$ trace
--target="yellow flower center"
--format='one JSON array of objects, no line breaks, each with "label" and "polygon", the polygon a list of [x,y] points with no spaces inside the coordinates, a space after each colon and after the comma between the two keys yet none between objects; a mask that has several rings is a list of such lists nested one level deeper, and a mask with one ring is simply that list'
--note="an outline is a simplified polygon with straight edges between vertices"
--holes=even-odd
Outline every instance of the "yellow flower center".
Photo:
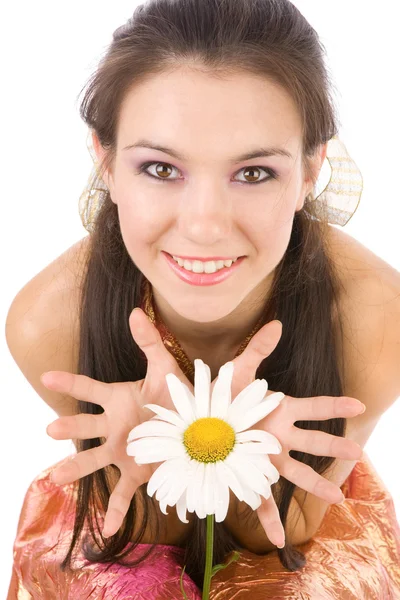
[{"label": "yellow flower center", "polygon": [[235,432],[231,426],[225,421],[219,418],[211,417],[201,418],[195,421],[185,430],[183,438],[184,444],[188,453],[192,459],[205,463],[217,462],[226,458],[232,450],[235,444]]}]

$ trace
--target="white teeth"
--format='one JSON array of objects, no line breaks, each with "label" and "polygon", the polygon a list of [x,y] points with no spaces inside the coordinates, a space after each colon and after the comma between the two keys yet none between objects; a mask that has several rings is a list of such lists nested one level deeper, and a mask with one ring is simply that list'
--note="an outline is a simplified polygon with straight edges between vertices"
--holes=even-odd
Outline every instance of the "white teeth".
[{"label": "white teeth", "polygon": [[220,270],[225,267],[230,267],[233,263],[237,261],[237,258],[233,260],[219,261],[208,261],[204,262],[199,260],[191,261],[173,256],[173,259],[182,267],[186,270],[191,271],[197,273],[213,273]]}]

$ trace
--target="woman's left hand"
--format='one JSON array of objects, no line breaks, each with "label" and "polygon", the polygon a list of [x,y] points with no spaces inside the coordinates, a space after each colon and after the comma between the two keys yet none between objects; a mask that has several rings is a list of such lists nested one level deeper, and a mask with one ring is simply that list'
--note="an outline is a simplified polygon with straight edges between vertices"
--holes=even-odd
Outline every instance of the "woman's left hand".
[{"label": "woman's left hand", "polygon": [[[339,502],[344,498],[339,487],[320,475],[309,466],[294,459],[289,454],[290,449],[321,456],[334,457],[349,460],[356,460],[361,458],[363,450],[357,443],[345,438],[314,430],[304,430],[295,426],[294,422],[302,420],[325,420],[335,418],[352,418],[362,413],[365,405],[353,398],[345,396],[338,397],[326,396],[303,398],[294,398],[286,394],[279,405],[265,418],[253,425],[252,429],[262,429],[274,435],[282,445],[282,453],[275,455],[269,455],[270,459],[281,475],[299,487],[331,504]],[[262,361],[271,354],[277,345],[282,333],[282,324],[278,321],[272,321],[264,326],[255,334],[242,354],[233,359],[234,367],[231,392],[232,400],[248,385],[254,381],[256,371]],[[263,498],[257,513],[261,524],[266,534],[272,543],[276,544],[276,540],[285,536],[284,529],[280,519],[278,508],[272,495],[267,500]],[[268,390],[267,396],[275,392]],[[212,390],[216,380],[211,385]]]}]

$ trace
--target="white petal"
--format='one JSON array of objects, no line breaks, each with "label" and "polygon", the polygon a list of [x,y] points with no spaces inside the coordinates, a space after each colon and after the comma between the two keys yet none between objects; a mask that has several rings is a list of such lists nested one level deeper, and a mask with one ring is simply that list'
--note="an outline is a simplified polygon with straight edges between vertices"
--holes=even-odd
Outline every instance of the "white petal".
[{"label": "white petal", "polygon": [[216,476],[223,484],[228,486],[239,500],[242,501],[243,499],[243,489],[241,484],[239,480],[233,471],[227,465],[227,464],[219,460],[216,464]]},{"label": "white petal", "polygon": [[197,497],[199,486],[199,479],[201,474],[203,473],[201,469],[201,463],[198,462],[192,459],[190,462],[190,465],[192,470],[192,474],[189,481],[187,491],[187,508],[189,512],[193,513],[195,510]]},{"label": "white petal", "polygon": [[251,461],[247,460],[234,451],[227,457],[226,461],[235,473],[243,485],[255,492],[261,494],[266,497],[269,497],[270,491],[270,485],[268,479],[263,475]]},{"label": "white petal", "polygon": [[259,454],[279,454],[282,452],[282,448],[278,440],[271,433],[271,439],[267,441],[257,442],[249,442],[239,443],[235,445],[235,449],[242,453]]},{"label": "white petal", "polygon": [[167,509],[167,505],[163,499],[159,504],[161,512],[167,516],[168,516],[168,513],[166,509]]},{"label": "white petal", "polygon": [[177,515],[181,522],[185,523],[189,523],[189,520],[187,520],[186,515],[187,510],[186,499],[186,489],[182,494],[177,503],[176,506]]},{"label": "white petal", "polygon": [[[126,449],[127,455],[134,456],[136,464],[147,464],[155,462],[163,462],[170,459],[188,456],[182,444],[172,438],[143,438],[129,443]],[[162,440],[162,444],[151,442],[151,440]],[[141,442],[140,446],[137,445]]]},{"label": "white petal", "polygon": [[211,377],[211,372],[209,366],[204,363],[201,359],[195,359],[194,362],[195,370],[194,383],[196,407],[196,412],[197,418],[204,418],[209,416],[210,393]]},{"label": "white petal", "polygon": [[197,417],[196,403],[195,398],[192,392],[189,388],[185,383],[181,382],[181,384],[186,393],[187,398],[192,410],[194,416],[193,420],[195,420]]},{"label": "white petal", "polygon": [[237,433],[249,428],[272,412],[280,403],[283,398],[284,398],[285,394],[281,392],[277,392],[269,396],[262,402],[244,414],[239,422],[235,423],[234,427]]},{"label": "white petal", "polygon": [[169,477],[168,479],[164,480],[160,486],[158,488],[155,495],[156,500],[160,502],[160,501],[164,501],[166,506],[168,504],[167,501],[167,497],[171,488],[173,484],[173,483]]},{"label": "white petal", "polygon": [[180,480],[175,480],[173,487],[170,490],[167,497],[165,499],[169,506],[175,506],[183,493],[186,493],[187,487],[187,479],[188,478],[184,477]]},{"label": "white petal", "polygon": [[199,466],[198,473],[196,474],[194,491],[195,505],[195,512],[199,518],[205,518],[206,515],[204,507],[204,493],[203,495],[205,472],[205,463],[199,462]]},{"label": "white petal", "polygon": [[172,424],[153,418],[140,424],[133,428],[129,433],[127,442],[133,441],[135,439],[147,436],[162,436],[171,437],[182,440],[182,431]]},{"label": "white petal", "polygon": [[166,421],[175,425],[182,430],[186,429],[187,426],[181,417],[175,412],[155,404],[146,404],[143,408],[148,408],[155,412],[162,420]]},{"label": "white petal", "polygon": [[[188,506],[188,500],[189,488],[192,487],[194,481],[196,476],[198,461],[191,459],[187,454],[186,463],[186,469],[185,476],[187,481],[186,494],[185,498],[186,502],[186,506]],[[189,511],[194,513],[194,510]]]},{"label": "white petal", "polygon": [[198,517],[198,518],[203,519],[207,516],[205,511],[203,498],[201,495],[198,500],[197,506],[195,511]]},{"label": "white petal", "polygon": [[179,456],[184,456],[184,454],[180,455],[176,452],[171,452],[170,454],[166,454],[165,451],[160,451],[151,454],[147,454],[135,455],[134,459],[137,465],[152,464],[152,463],[163,462],[172,459],[176,458]]},{"label": "white petal", "polygon": [[266,393],[268,386],[267,381],[256,379],[241,391],[235,398],[229,408],[227,418],[229,422],[234,423],[241,422],[242,416],[252,408],[260,403],[263,399]]},{"label": "white petal", "polygon": [[248,455],[248,459],[266,476],[267,476],[269,481],[271,485],[277,482],[280,477],[280,473],[272,463],[267,455]]},{"label": "white petal", "polygon": [[181,382],[176,375],[170,373],[165,376],[170,395],[173,402],[177,410],[179,415],[187,425],[191,424],[195,418],[195,414],[193,412],[192,407],[188,399],[186,390],[183,387]]},{"label": "white petal", "polygon": [[212,394],[210,416],[226,420],[229,406],[231,405],[231,389],[234,367],[234,363],[230,361],[220,367],[218,377],[215,383]]},{"label": "white petal", "polygon": [[214,483],[214,495],[215,517],[215,522],[222,522],[226,517],[228,512],[230,497],[229,491],[229,487],[217,476],[218,470],[216,469],[215,473],[216,475]]},{"label": "white petal", "polygon": [[213,489],[215,477],[215,463],[207,463],[205,466],[205,474],[203,488],[202,492],[204,503],[204,508],[206,515],[210,515],[214,514],[214,494]]},{"label": "white petal", "polygon": [[261,499],[260,495],[253,491],[247,488],[245,488],[244,493],[245,491],[244,498],[244,502],[246,502],[253,510],[257,510],[257,508],[259,508],[261,504]]},{"label": "white petal", "polygon": [[148,496],[152,497],[154,494],[168,478],[171,470],[173,470],[173,464],[171,465],[175,459],[171,460],[168,460],[164,462],[154,471],[149,480],[146,489]]},{"label": "white petal", "polygon": [[171,484],[170,489],[167,496],[165,500],[168,505],[172,506],[176,505],[176,504],[183,492],[187,489],[188,479],[188,475],[190,471],[189,464],[185,463],[182,469],[175,471],[174,475],[170,479]]},{"label": "white petal", "polygon": [[236,441],[238,442],[261,441],[259,442],[265,441],[270,441],[276,444],[277,438],[270,433],[264,430],[256,429],[249,429],[247,430],[236,434]]},{"label": "white petal", "polygon": [[154,492],[160,487],[162,483],[170,477],[176,471],[184,471],[184,459],[180,458],[175,458],[164,462],[154,471],[149,480],[147,486],[147,492],[150,497],[153,496]]},{"label": "white petal", "polygon": [[169,437],[153,437],[149,436],[147,437],[138,439],[133,441],[128,444],[127,448],[129,448],[131,453],[135,452],[138,454],[146,453],[148,450],[150,454],[153,450],[164,450],[169,452],[173,450],[181,451],[177,456],[186,451],[182,442],[176,439]]},{"label": "white petal", "polygon": [[158,501],[170,506],[174,506],[185,489],[187,485],[187,479],[185,475],[188,466],[184,465],[184,468],[169,474],[168,478],[164,480],[157,490],[155,496]]}]

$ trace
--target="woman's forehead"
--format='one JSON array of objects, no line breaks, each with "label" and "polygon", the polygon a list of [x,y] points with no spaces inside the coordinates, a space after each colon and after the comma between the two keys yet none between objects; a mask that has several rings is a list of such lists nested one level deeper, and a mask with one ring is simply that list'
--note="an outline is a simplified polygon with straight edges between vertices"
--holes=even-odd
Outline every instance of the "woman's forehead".
[{"label": "woman's forehead", "polygon": [[216,148],[224,146],[224,160],[233,161],[243,154],[249,154],[256,147],[273,147],[280,148],[292,155],[297,153],[302,134],[301,120],[293,100],[285,90],[271,81],[243,74],[224,80],[202,74],[186,76],[176,72],[155,76],[144,83],[136,85],[128,91],[121,107],[118,134],[118,145],[120,149],[137,144],[139,139],[150,139],[161,145],[174,149],[176,155],[180,154],[183,160],[190,160],[189,152],[184,152],[183,144],[173,144],[173,140],[184,140],[191,149],[195,145],[200,146],[204,140],[206,146]]}]

